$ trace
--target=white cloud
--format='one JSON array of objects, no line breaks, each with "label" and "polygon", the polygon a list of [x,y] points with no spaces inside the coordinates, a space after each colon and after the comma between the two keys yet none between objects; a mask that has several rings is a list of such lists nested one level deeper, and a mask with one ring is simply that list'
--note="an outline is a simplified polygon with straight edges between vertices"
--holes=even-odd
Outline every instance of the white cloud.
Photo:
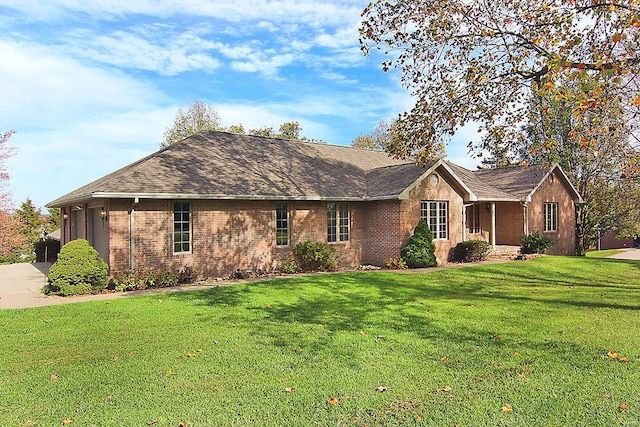
[{"label": "white cloud", "polygon": [[262,22],[290,22],[322,26],[341,25],[358,17],[366,2],[351,1],[281,0],[277,1],[269,0],[234,1],[222,0],[185,0],[178,2],[171,0],[57,0],[22,0],[18,2],[13,0],[0,0],[0,5],[22,12],[24,19],[36,21],[49,21],[65,19],[78,13],[86,14],[95,19],[115,19],[128,15],[144,15],[165,18],[188,16],[207,18],[215,18],[231,22],[254,20]]},{"label": "white cloud", "polygon": [[195,70],[212,71],[220,66],[220,61],[212,57],[208,52],[216,45],[202,38],[192,31],[177,32],[167,25],[156,24],[151,26],[140,26],[126,31],[118,30],[105,35],[99,35],[87,30],[79,30],[69,33],[65,38],[67,45],[75,55],[122,68],[138,69],[157,72],[162,75],[174,75],[186,71]]},{"label": "white cloud", "polygon": [[8,161],[12,176],[11,181],[15,200],[23,200],[29,195],[40,205],[99,176],[157,149],[164,129],[175,114],[175,108],[156,107],[169,99],[152,86],[144,84],[118,72],[113,73],[102,69],[87,66],[67,57],[59,55],[56,49],[34,44],[18,43],[0,40],[0,49],[3,53],[3,59],[0,63],[0,93],[4,94],[0,107],[1,125],[3,129],[14,129],[18,132],[12,137],[12,144],[18,148],[18,154]]},{"label": "white cloud", "polygon": [[20,127],[48,127],[57,125],[61,121],[83,120],[86,113],[116,109],[145,109],[153,102],[165,98],[151,86],[141,83],[122,74],[84,65],[71,58],[60,55],[51,47],[0,40],[0,49],[3,53],[3,59],[0,63],[0,91],[3,95],[3,101],[0,105],[0,116],[3,120],[3,125],[20,131]]}]

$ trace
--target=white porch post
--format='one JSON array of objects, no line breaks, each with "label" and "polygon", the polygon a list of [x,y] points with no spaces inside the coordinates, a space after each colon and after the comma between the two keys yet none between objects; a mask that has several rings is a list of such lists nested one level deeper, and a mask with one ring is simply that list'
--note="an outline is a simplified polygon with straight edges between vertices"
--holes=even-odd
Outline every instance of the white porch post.
[{"label": "white porch post", "polygon": [[496,204],[495,202],[491,202],[490,208],[491,224],[491,235],[490,240],[492,245],[492,249],[495,250],[496,248]]}]

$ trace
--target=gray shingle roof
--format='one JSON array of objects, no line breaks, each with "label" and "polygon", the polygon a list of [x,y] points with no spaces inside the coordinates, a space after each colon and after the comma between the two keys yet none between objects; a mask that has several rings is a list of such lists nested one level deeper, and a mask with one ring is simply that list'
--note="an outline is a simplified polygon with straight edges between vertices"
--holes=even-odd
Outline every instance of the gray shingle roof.
[{"label": "gray shingle roof", "polygon": [[209,197],[292,198],[350,199],[366,197],[366,173],[377,168],[406,164],[406,161],[392,159],[384,152],[324,144],[285,140],[209,131],[198,133],[182,141],[101,178],[49,203],[52,206],[59,206],[101,193],[106,195],[176,195]]},{"label": "gray shingle roof", "polygon": [[397,198],[430,168],[448,167],[460,182],[460,188],[468,188],[476,200],[523,200],[536,186],[549,170],[534,166],[472,171],[448,162],[439,161],[426,167],[391,158],[385,152],[324,144],[207,131],[198,133],[182,141],[79,188],[49,203],[48,207],[60,207],[94,197],[216,198],[354,200],[365,200],[373,198]]},{"label": "gray shingle roof", "polygon": [[[502,189],[495,186],[493,180],[489,179],[482,179],[477,174],[478,171],[472,171],[455,164],[448,162],[446,163],[452,170],[469,188],[476,196],[478,200],[511,201],[516,201],[520,200],[517,196],[509,192],[503,191]],[[495,175],[500,177],[500,171]]]},{"label": "gray shingle roof", "polygon": [[493,187],[507,193],[511,194],[520,199],[525,199],[540,183],[543,178],[548,174],[551,169],[550,167],[544,167],[540,165],[532,165],[528,166],[522,165],[493,169],[484,169],[472,172],[481,182],[490,182]]}]

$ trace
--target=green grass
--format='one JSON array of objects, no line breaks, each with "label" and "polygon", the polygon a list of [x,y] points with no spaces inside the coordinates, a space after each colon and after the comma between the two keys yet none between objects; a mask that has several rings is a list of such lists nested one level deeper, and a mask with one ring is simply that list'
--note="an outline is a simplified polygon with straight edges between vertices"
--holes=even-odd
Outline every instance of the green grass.
[{"label": "green grass", "polygon": [[[435,271],[425,274],[367,272],[303,276],[189,292],[21,310],[0,310],[0,418],[3,426],[57,426],[67,419],[75,426],[178,426],[181,421],[190,426],[404,426],[408,425],[441,426],[601,426],[632,425],[640,423],[640,262],[605,259],[545,257],[530,261]],[[618,360],[606,355],[611,349],[619,354]],[[501,411],[508,404],[512,412]]]},{"label": "green grass", "polygon": [[611,249],[607,250],[597,250],[589,251],[586,253],[586,257],[591,258],[606,258],[610,256],[625,252],[625,249]]}]

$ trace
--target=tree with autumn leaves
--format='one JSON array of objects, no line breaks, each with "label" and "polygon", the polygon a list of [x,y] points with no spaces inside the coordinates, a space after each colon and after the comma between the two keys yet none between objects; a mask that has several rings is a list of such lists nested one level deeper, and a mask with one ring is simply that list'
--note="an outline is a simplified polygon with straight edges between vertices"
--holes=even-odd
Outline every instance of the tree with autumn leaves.
[{"label": "tree with autumn leaves", "polygon": [[[477,152],[501,144],[513,144],[526,138],[521,126],[532,120],[528,103],[534,92],[539,96],[550,96],[565,103],[579,126],[585,122],[585,114],[614,99],[622,108],[621,115],[633,135],[634,123],[640,108],[640,94],[637,83],[640,70],[640,0],[624,0],[619,2],[584,0],[506,0],[498,2],[486,0],[470,2],[460,0],[418,1],[378,0],[369,4],[362,13],[361,46],[366,55],[378,49],[387,57],[383,63],[383,70],[400,69],[402,83],[416,99],[413,109],[398,116],[397,130],[402,137],[394,139],[386,150],[398,157],[415,157],[425,160],[434,156],[437,147],[448,140],[463,126],[470,123],[480,123],[481,141],[470,146]],[[638,174],[640,166],[637,150],[627,151],[624,166],[626,174]],[[565,91],[563,81],[582,81],[578,91]]]},{"label": "tree with autumn leaves", "polygon": [[28,239],[20,232],[22,224],[19,218],[13,214],[13,201],[10,192],[8,188],[9,176],[5,161],[15,154],[15,148],[9,145],[9,140],[15,131],[0,133],[0,262],[8,260],[18,251],[25,247],[28,243]]},{"label": "tree with autumn leaves", "polygon": [[[525,139],[511,148],[515,151],[512,158],[523,164],[560,164],[583,198],[584,203],[578,206],[576,220],[576,253],[583,256],[590,246],[594,245],[601,234],[610,232],[623,237],[640,235],[640,176],[627,173],[628,158],[639,157],[640,153],[631,143],[631,128],[624,118],[624,108],[616,98],[601,102],[593,109],[584,112],[581,117],[574,114],[565,99],[560,99],[548,93],[544,93],[532,99],[529,106],[532,120],[524,129]],[[581,90],[582,81],[570,81],[563,84],[563,92],[568,93]]]}]

